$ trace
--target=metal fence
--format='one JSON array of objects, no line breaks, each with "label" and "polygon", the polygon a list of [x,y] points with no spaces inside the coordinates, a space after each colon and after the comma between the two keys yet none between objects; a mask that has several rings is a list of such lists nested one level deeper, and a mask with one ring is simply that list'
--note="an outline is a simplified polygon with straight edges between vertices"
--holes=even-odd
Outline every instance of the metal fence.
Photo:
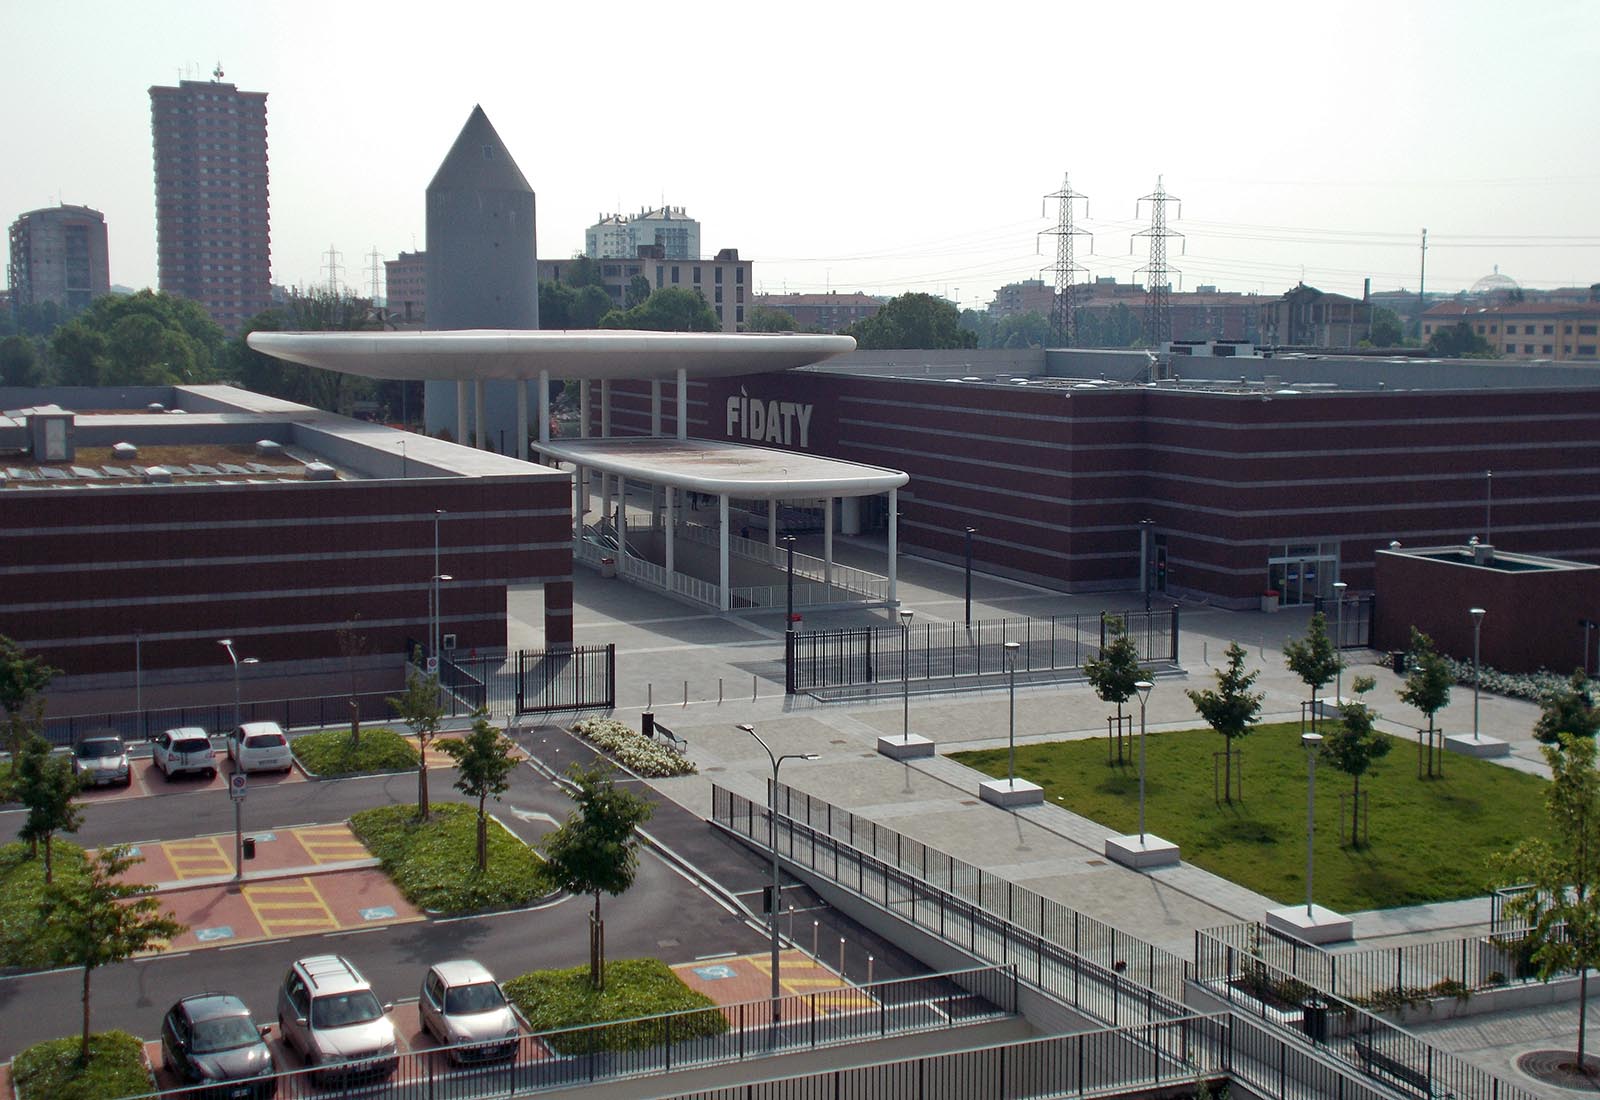
[{"label": "metal fence", "polygon": [[1374,593],[1362,593],[1350,596],[1344,600],[1342,626],[1341,630],[1339,605],[1337,600],[1331,601],[1319,596],[1313,600],[1313,611],[1324,613],[1329,638],[1338,649],[1371,647],[1375,622],[1376,602]]},{"label": "metal fence", "polygon": [[[731,1063],[893,1036],[943,1031],[1017,1014],[1016,977],[1005,967],[982,968],[783,996],[777,1002],[779,1024],[773,1026],[773,1001],[767,999],[521,1036],[510,1056],[489,1064],[455,1065],[446,1049],[401,1054],[391,1062],[341,1066],[338,1072],[351,1078],[337,1081],[328,1070],[302,1069],[259,1080],[257,1090],[245,1085],[243,1094],[265,1100],[274,1084],[278,1100],[310,1100],[331,1095],[329,1084],[361,1084],[358,1095],[388,1100],[476,1100]],[[149,1094],[175,1100],[213,1100],[222,1093],[214,1084]]]},{"label": "metal fence", "polygon": [[1325,1054],[1336,1058],[1375,1081],[1427,1096],[1449,1096],[1461,1100],[1534,1100],[1534,1095],[1450,1053],[1436,1048],[1402,1028],[1330,992],[1321,990],[1258,954],[1222,941],[1203,930],[1196,933],[1195,981],[1226,1001],[1236,1012],[1253,1015],[1276,1027],[1298,1027]]},{"label": "metal fence", "polygon": [[1259,959],[1319,992],[1331,994],[1366,1007],[1381,1007],[1439,997],[1460,996],[1535,979],[1535,970],[1518,935],[1483,934],[1335,953],[1296,940],[1272,935],[1260,923],[1249,922],[1204,930],[1205,936]]},{"label": "metal fence", "polygon": [[[1189,964],[1183,959],[1056,902],[869,821],[781,785],[778,789],[777,844],[782,857],[860,895],[986,962],[1015,966],[1021,980],[1107,1024],[1175,1018],[1189,1013],[1182,1003]],[[768,832],[768,807],[714,785],[712,821],[764,848]]]},{"label": "metal fence", "polygon": [[[112,729],[129,742],[143,742],[170,728],[197,727],[215,733],[227,731],[236,724],[236,709],[231,701],[226,703],[49,717],[43,721],[42,734],[55,746],[71,745],[79,737],[92,730]],[[244,701],[237,708],[237,722],[274,721],[285,729],[318,729],[348,723],[352,713],[351,702],[354,698],[362,722],[395,721],[395,713],[386,701],[398,691],[381,691],[288,699]]]},{"label": "metal fence", "polygon": [[[438,673],[450,717],[469,716],[483,708],[495,715],[515,715],[611,708],[615,700],[615,645],[609,644],[537,651],[519,650],[509,654],[491,654],[468,657],[442,656]],[[424,647],[412,646],[413,661],[421,661]]]},{"label": "metal fence", "polygon": [[893,626],[785,633],[788,690],[791,694],[884,683],[919,682],[1005,674],[1007,642],[1019,642],[1015,668],[1018,673],[1078,670],[1097,656],[1108,639],[1111,621],[1120,618],[1138,650],[1140,662],[1155,665],[1177,665],[1181,614],[1175,605],[1171,609],[978,621],[969,627],[960,622],[912,624],[909,629]]}]

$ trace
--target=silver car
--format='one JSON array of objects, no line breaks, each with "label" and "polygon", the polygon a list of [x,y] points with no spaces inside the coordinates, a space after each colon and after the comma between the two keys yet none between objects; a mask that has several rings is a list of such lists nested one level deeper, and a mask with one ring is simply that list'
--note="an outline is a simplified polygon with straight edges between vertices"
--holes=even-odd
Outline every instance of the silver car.
[{"label": "silver car", "polygon": [[502,990],[490,972],[477,961],[455,960],[436,964],[429,969],[423,980],[419,1001],[419,1014],[422,1028],[449,1049],[454,1061],[483,1061],[514,1056],[519,1034],[518,1021]]},{"label": "silver car", "polygon": [[287,973],[278,993],[277,1016],[282,1040],[299,1051],[308,1066],[319,1068],[318,1079],[391,1075],[397,1066],[397,1035],[386,1013],[393,1006],[381,1004],[366,979],[344,958],[333,954],[298,959]]},{"label": "silver car", "polygon": [[132,777],[131,767],[124,742],[113,730],[91,732],[78,740],[73,750],[73,769],[83,786],[97,786],[102,784],[130,786]]}]

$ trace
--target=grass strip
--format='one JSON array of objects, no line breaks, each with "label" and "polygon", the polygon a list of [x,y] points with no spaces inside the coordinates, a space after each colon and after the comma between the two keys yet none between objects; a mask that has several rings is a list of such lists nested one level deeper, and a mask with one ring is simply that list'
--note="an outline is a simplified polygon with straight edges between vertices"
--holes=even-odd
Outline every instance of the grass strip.
[{"label": "grass strip", "polygon": [[296,757],[307,771],[319,777],[328,777],[394,771],[417,767],[419,758],[416,748],[400,734],[386,727],[362,728],[359,740],[353,742],[347,729],[328,730],[297,736],[291,740],[291,747]]},{"label": "grass strip", "polygon": [[352,828],[409,901],[423,909],[446,915],[518,907],[532,902],[552,890],[541,859],[527,846],[493,819],[489,820],[487,869],[480,873],[476,866],[476,810],[473,806],[451,802],[434,802],[429,820],[418,822],[414,804],[388,805],[358,812],[349,820]]},{"label": "grass strip", "polygon": [[77,1036],[46,1041],[27,1048],[16,1055],[12,1065],[13,1080],[20,1092],[30,1100],[107,1100],[149,1093],[154,1087],[143,1058],[143,1044],[139,1039],[119,1030],[90,1034],[90,1056],[87,1065],[78,1064],[81,1038]]},{"label": "grass strip", "polygon": [[[729,1030],[726,1017],[710,998],[689,988],[664,962],[656,959],[630,959],[606,963],[604,990],[596,992],[590,984],[588,967],[530,972],[503,984],[506,993],[537,1033],[577,1027],[551,1038],[551,1046],[561,1054],[648,1049],[666,1042],[670,1027],[671,1041],[717,1036]],[[659,1017],[671,1013],[670,1023]]]}]

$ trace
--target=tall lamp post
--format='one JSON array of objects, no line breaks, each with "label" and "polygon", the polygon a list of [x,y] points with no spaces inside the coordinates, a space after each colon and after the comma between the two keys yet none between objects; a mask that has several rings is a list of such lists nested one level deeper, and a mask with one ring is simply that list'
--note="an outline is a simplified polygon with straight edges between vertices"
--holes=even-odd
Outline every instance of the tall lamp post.
[{"label": "tall lamp post", "polygon": [[902,743],[907,742],[909,738],[909,690],[908,667],[909,631],[914,612],[902,609],[899,613],[902,635],[902,662],[903,726]]},{"label": "tall lamp post", "polygon": [[1005,641],[1004,646],[1004,653],[1008,676],[1008,785],[1014,789],[1016,784],[1015,769],[1015,666],[1020,644],[1015,641]]},{"label": "tall lamp post", "polygon": [[972,580],[972,537],[977,529],[968,525],[964,530],[965,584],[965,624],[967,628],[971,628]]},{"label": "tall lamp post", "polygon": [[1334,647],[1336,660],[1336,705],[1342,704],[1342,670],[1343,666],[1342,651],[1344,647],[1343,613],[1345,592],[1348,586],[1346,582],[1341,580],[1332,583],[1337,603],[1337,615],[1336,620],[1337,640]]},{"label": "tall lamp post", "polygon": [[1149,612],[1151,601],[1149,551],[1150,533],[1155,521],[1149,518],[1138,520],[1140,532],[1140,591],[1144,598],[1145,610]]},{"label": "tall lamp post", "polygon": [[788,759],[817,760],[817,753],[790,753],[778,755],[756,732],[752,724],[745,723],[736,727],[752,736],[766,752],[772,765],[772,783],[769,793],[769,845],[772,855],[772,891],[768,914],[771,942],[771,985],[770,989],[772,1021],[775,1028],[780,1022],[780,944],[778,919],[780,888],[780,873],[779,854],[776,845],[776,798],[781,764]]},{"label": "tall lamp post", "polygon": [[1587,618],[1578,619],[1578,625],[1584,629],[1584,636],[1581,666],[1586,676],[1589,675],[1590,667],[1589,655],[1590,651],[1590,640],[1591,632],[1597,625],[1595,621]]},{"label": "tall lamp post", "polygon": [[1307,750],[1308,770],[1307,864],[1306,901],[1306,917],[1313,920],[1313,895],[1314,839],[1315,832],[1314,821],[1315,773],[1316,759],[1323,737],[1316,733],[1304,733],[1301,737],[1303,747]]},{"label": "tall lamp post", "polygon": [[794,631],[794,546],[797,538],[791,534],[785,534],[781,540],[785,545],[787,560],[787,600],[786,631],[790,632]]},{"label": "tall lamp post", "polygon": [[233,665],[234,697],[234,726],[238,727],[240,723],[240,678],[239,669],[241,665],[250,665],[259,664],[259,659],[252,657],[240,658],[235,651],[232,639],[219,639],[218,644],[224,647]]},{"label": "tall lamp post", "polygon": [[439,645],[437,609],[439,605],[440,553],[440,520],[446,512],[442,509],[436,509],[434,513],[433,529],[434,541],[434,558],[432,576],[430,581],[432,597],[431,606],[434,610],[432,626],[429,642],[429,657],[437,658]]},{"label": "tall lamp post", "polygon": [[1146,758],[1145,753],[1146,704],[1153,685],[1152,681],[1140,680],[1135,684],[1140,700],[1139,782],[1139,837],[1141,848],[1145,843]]},{"label": "tall lamp post", "polygon": [[1487,612],[1484,608],[1475,608],[1468,609],[1473,623],[1474,647],[1474,656],[1473,667],[1474,671],[1473,712],[1473,733],[1475,741],[1479,739],[1479,697],[1481,676],[1480,675],[1480,642],[1482,621]]}]

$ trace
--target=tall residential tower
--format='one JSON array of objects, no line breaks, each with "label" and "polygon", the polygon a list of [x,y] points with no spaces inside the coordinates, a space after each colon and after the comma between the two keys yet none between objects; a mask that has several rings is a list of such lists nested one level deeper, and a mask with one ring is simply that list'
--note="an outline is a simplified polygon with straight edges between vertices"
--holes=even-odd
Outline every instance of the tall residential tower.
[{"label": "tall residential tower", "polygon": [[150,87],[156,191],[159,289],[198,301],[224,330],[237,333],[246,319],[270,307],[270,245],[266,115],[266,92],[240,92],[235,85],[222,82],[220,66],[211,81],[180,81],[177,87]]},{"label": "tall residential tower", "polygon": [[9,281],[14,309],[54,302],[68,315],[86,308],[94,298],[110,292],[107,231],[103,214],[87,207],[65,204],[24,213],[9,228]]}]

